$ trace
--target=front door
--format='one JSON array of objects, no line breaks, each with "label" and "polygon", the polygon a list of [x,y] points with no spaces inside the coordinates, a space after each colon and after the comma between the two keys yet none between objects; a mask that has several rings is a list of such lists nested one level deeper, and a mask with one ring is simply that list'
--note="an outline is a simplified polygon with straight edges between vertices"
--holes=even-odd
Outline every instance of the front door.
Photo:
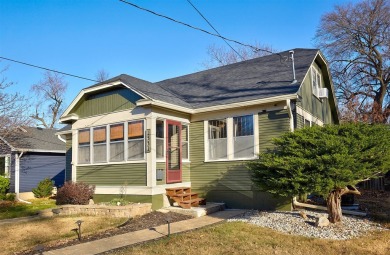
[{"label": "front door", "polygon": [[166,135],[167,133],[166,140],[166,183],[176,183],[182,181],[182,165],[181,142],[181,123],[175,121],[167,120],[166,123]]}]

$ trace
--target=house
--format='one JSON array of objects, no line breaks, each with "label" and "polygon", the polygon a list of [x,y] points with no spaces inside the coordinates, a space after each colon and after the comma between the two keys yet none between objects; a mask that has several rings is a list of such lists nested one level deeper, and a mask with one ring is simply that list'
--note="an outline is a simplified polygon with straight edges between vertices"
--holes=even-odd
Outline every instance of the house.
[{"label": "house", "polygon": [[25,199],[33,198],[32,189],[36,187],[40,181],[46,178],[52,179],[57,187],[62,186],[65,179],[65,141],[59,139],[55,132],[58,130],[50,129],[45,129],[33,127],[18,127],[12,130],[5,130],[0,133],[0,174],[10,178],[10,192],[17,194],[18,198]]},{"label": "house", "polygon": [[80,181],[96,185],[95,201],[110,200],[122,193],[135,202],[152,202],[154,210],[163,206],[165,189],[175,187],[188,187],[206,197],[208,201],[225,202],[228,207],[265,209],[286,208],[290,203],[284,199],[277,199],[265,192],[260,192],[252,184],[249,173],[245,166],[246,161],[257,158],[258,153],[270,147],[271,139],[285,132],[306,126],[338,123],[338,114],[333,87],[327,63],[321,52],[315,49],[294,49],[294,52],[283,52],[153,83],[123,74],[101,83],[82,89],[60,118],[61,122],[69,124],[67,129],[58,133],[66,139],[67,152],[66,176],[68,180]]}]

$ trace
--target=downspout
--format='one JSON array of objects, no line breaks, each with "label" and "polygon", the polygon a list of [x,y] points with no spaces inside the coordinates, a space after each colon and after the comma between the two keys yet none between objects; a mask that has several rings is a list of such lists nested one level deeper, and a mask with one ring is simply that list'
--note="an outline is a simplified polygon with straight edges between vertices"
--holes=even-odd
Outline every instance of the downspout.
[{"label": "downspout", "polygon": [[294,118],[291,107],[291,103],[290,99],[287,99],[286,101],[287,109],[290,120],[290,131],[293,132],[294,132]]},{"label": "downspout", "polygon": [[66,140],[61,137],[61,135],[57,135],[58,139],[65,143],[66,143]]},{"label": "downspout", "polygon": [[26,201],[22,199],[19,197],[20,181],[20,159],[23,155],[24,152],[22,151],[20,154],[20,156],[17,152],[15,155],[15,189],[16,197],[17,201],[23,202],[24,203],[31,204],[31,202]]}]

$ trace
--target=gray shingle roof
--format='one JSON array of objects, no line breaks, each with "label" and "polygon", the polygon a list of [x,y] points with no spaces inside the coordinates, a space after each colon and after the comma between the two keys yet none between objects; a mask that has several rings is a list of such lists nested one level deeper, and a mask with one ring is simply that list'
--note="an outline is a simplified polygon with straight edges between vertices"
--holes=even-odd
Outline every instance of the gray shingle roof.
[{"label": "gray shingle roof", "polygon": [[290,55],[288,51],[283,52],[236,63],[190,74],[153,83],[124,74],[120,75],[98,84],[94,85],[89,88],[120,80],[137,91],[153,99],[158,100],[180,106],[194,109],[199,108],[234,103],[266,98],[297,93],[303,79],[315,57],[318,52],[318,49],[294,49],[295,69],[297,82],[292,84],[293,78],[291,61],[286,61]]},{"label": "gray shingle roof", "polygon": [[227,104],[271,97],[296,93],[318,51],[315,49],[294,49],[295,66],[297,83],[291,84],[293,80],[291,61],[287,62],[279,55],[289,57],[288,51],[257,58],[241,62],[178,77],[161,81],[156,84],[176,95],[194,108],[199,108],[211,106]]},{"label": "gray shingle roof", "polygon": [[58,139],[58,137],[54,134],[58,131],[55,129],[45,129],[33,127],[21,127],[28,132],[23,131],[18,128],[11,132],[7,132],[6,134],[1,134],[2,138],[12,146],[16,149],[38,150],[49,151],[65,151],[65,143]]},{"label": "gray shingle roof", "polygon": [[160,85],[153,83],[140,79],[124,74],[119,75],[108,80],[98,84],[88,87],[89,88],[116,81],[120,80],[125,84],[131,87],[137,91],[153,99],[171,103],[180,106],[191,108],[191,105],[189,104],[170,92],[164,89]]}]

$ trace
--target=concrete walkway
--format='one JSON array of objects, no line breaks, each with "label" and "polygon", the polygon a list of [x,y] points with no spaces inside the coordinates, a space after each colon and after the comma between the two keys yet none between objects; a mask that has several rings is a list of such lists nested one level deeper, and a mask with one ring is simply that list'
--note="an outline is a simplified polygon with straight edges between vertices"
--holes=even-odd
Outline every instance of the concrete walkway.
[{"label": "concrete walkway", "polygon": [[[43,255],[72,255],[77,254],[90,255],[97,254],[143,242],[160,238],[166,236],[168,233],[168,228],[166,224],[155,228],[142,230],[118,235],[89,242],[79,244],[55,250],[44,252]],[[226,211],[221,211],[208,215],[183,221],[172,223],[170,227],[171,231],[171,234],[179,233],[200,228],[220,222],[224,221],[230,218],[244,213],[244,210],[224,210]]]}]

